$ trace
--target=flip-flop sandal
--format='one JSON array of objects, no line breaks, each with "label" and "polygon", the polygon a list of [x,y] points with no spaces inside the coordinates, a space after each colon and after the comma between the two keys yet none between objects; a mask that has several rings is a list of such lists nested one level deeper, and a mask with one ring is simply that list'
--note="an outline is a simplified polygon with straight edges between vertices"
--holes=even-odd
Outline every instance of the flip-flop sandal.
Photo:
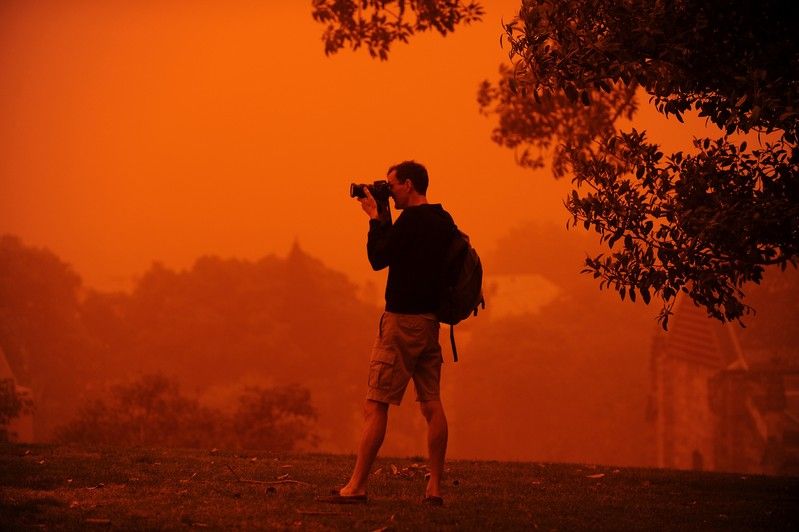
[{"label": "flip-flop sandal", "polygon": [[428,496],[423,499],[422,503],[432,506],[439,507],[444,505],[444,501],[442,497],[438,496]]},{"label": "flip-flop sandal", "polygon": [[317,497],[315,501],[333,504],[366,504],[368,501],[368,497],[366,494],[360,495],[345,495],[336,494],[323,497]]}]

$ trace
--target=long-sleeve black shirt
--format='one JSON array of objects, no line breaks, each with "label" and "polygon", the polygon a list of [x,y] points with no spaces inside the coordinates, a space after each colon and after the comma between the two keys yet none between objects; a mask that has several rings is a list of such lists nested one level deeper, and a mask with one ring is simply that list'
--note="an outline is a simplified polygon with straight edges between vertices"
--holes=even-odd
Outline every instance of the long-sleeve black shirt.
[{"label": "long-sleeve black shirt", "polygon": [[452,217],[438,204],[424,204],[405,208],[394,223],[370,219],[367,247],[368,258],[374,270],[389,269],[385,295],[387,311],[408,314],[434,313],[438,308],[445,252],[453,236],[455,227]]}]

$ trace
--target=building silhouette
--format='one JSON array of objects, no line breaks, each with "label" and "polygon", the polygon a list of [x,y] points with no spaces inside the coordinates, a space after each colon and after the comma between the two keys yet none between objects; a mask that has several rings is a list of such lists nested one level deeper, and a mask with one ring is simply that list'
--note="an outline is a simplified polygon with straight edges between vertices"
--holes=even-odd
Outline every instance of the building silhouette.
[{"label": "building silhouette", "polygon": [[739,341],[742,329],[736,324],[723,324],[706,316],[706,312],[687,298],[681,298],[676,304],[669,331],[656,333],[651,352],[651,391],[648,416],[654,435],[656,462],[659,467],[668,468],[774,474],[799,474],[799,368],[794,357],[790,360],[778,360],[767,353],[744,352]]}]

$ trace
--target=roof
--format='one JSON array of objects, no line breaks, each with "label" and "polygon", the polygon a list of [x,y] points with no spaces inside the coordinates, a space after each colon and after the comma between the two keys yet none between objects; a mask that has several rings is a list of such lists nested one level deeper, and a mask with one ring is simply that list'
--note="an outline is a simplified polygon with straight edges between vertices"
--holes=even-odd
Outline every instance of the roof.
[{"label": "roof", "polygon": [[0,380],[11,379],[16,380],[13,372],[8,362],[2,347],[0,347]]},{"label": "roof", "polygon": [[722,369],[733,367],[740,367],[745,370],[748,365],[739,346],[737,334],[733,324],[724,324],[708,316],[705,310],[694,303],[690,298],[680,297],[675,306],[674,314],[670,321],[669,331],[664,336],[662,347],[667,356],[678,358],[713,368]]}]

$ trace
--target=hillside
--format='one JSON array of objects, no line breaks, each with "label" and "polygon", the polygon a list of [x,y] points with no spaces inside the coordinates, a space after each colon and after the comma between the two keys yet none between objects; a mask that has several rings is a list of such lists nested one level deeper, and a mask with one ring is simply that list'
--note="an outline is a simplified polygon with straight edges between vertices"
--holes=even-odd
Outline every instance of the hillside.
[{"label": "hillside", "polygon": [[446,502],[443,508],[426,507],[419,502],[424,488],[424,466],[421,458],[380,458],[375,468],[368,505],[332,506],[313,500],[344,480],[353,458],[339,455],[277,453],[265,451],[237,454],[215,450],[122,449],[86,449],[50,446],[0,445],[0,529],[58,528],[171,529],[188,527],[217,529],[250,528],[325,530],[532,529],[657,529],[789,530],[799,525],[799,478],[746,476],[727,474],[607,467],[590,465],[507,462],[454,461],[448,464]]}]

